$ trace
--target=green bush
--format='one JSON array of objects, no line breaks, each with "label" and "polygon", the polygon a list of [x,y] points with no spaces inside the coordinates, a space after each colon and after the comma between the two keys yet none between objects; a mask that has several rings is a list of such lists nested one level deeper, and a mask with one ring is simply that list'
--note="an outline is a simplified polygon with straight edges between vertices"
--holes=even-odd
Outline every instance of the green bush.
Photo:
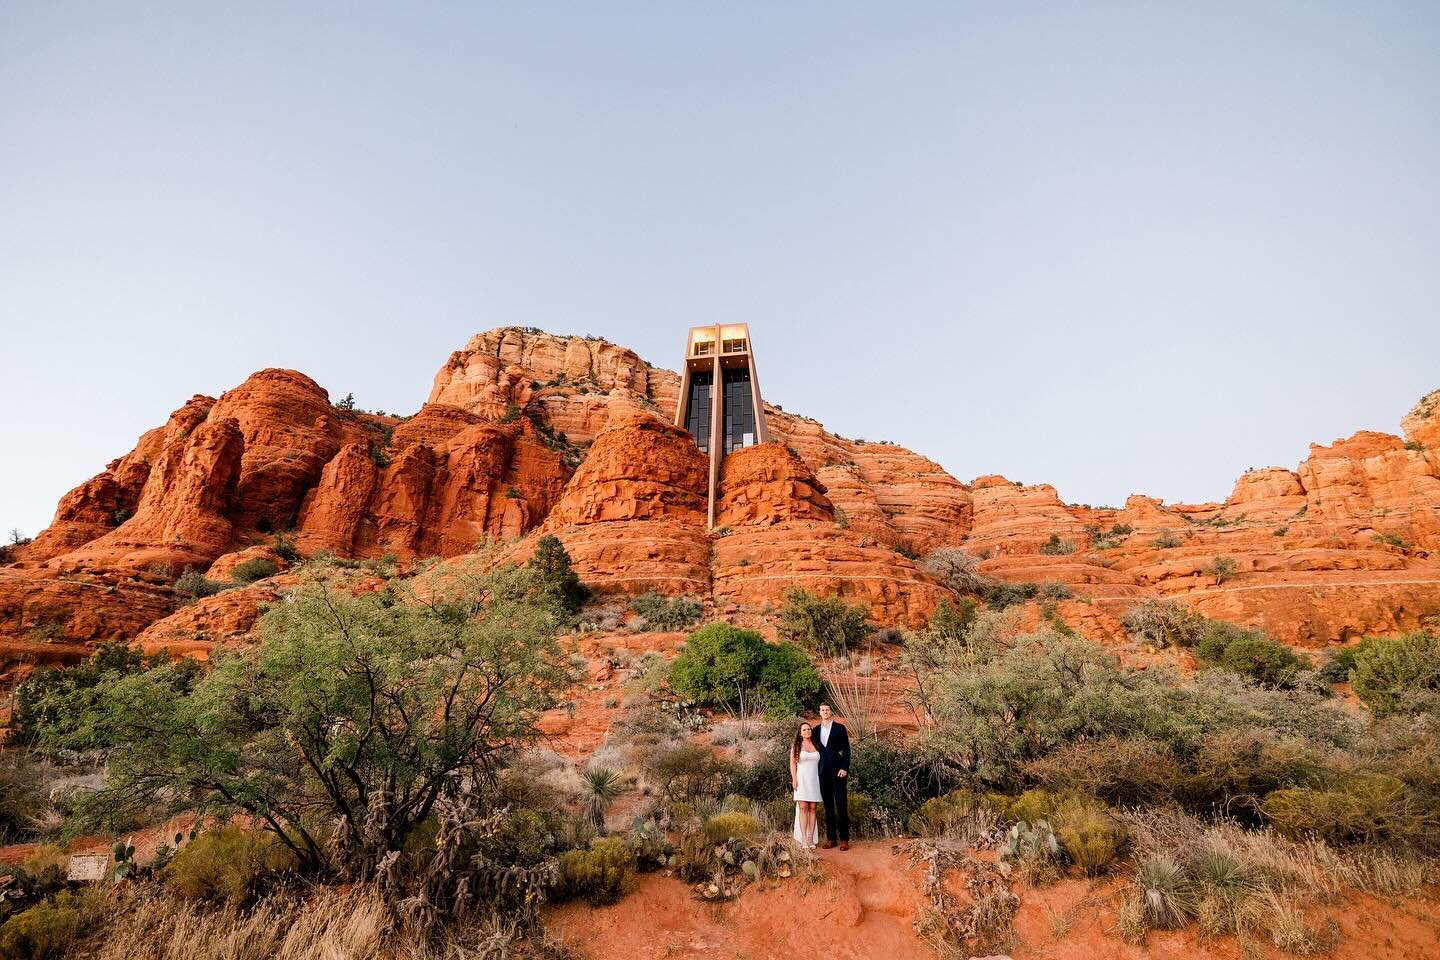
[{"label": "green bush", "polygon": [[703,611],[701,602],[688,597],[668,598],[651,590],[631,601],[630,607],[646,621],[645,629],[649,631],[677,631],[685,629],[699,621]]},{"label": "green bush", "polygon": [[863,604],[847,605],[837,597],[822,598],[803,590],[792,588],[785,591],[783,604],[779,612],[778,632],[782,638],[792,641],[811,651],[827,657],[841,656],[852,648],[860,646],[869,635],[868,610]]},{"label": "green bush", "polygon": [[275,575],[279,568],[275,562],[265,557],[254,557],[235,566],[231,573],[231,580],[238,584],[249,584]]},{"label": "green bush", "polygon": [[1213,666],[1247,677],[1263,686],[1273,688],[1289,688],[1294,686],[1299,673],[1309,664],[1286,646],[1270,639],[1258,631],[1244,628],[1222,621],[1211,621],[1196,649],[1196,655],[1202,664]]},{"label": "green bush", "polygon": [[1263,813],[1280,832],[1291,837],[1315,837],[1337,844],[1356,842],[1373,843],[1383,840],[1421,839],[1432,833],[1435,825],[1433,812],[1427,812],[1416,802],[1406,784],[1395,777],[1380,773],[1356,773],[1343,777],[1329,789],[1298,788],[1277,790],[1266,796],[1261,807]]},{"label": "green bush", "polygon": [[914,741],[875,737],[852,743],[849,790],[862,790],[872,801],[874,819],[885,819],[897,825],[906,824],[911,816],[928,799],[941,793],[940,784],[936,781],[934,765],[917,750],[918,744]]},{"label": "green bush", "polygon": [[0,926],[0,958],[7,960],[49,960],[65,955],[80,933],[84,916],[79,899],[67,891],[63,891],[54,897],[11,917]]},{"label": "green bush", "polygon": [[1056,582],[1039,583],[1035,582],[1013,583],[994,581],[982,591],[982,599],[993,609],[999,610],[1031,600],[1061,600],[1070,598],[1073,594],[1066,585]]},{"label": "green bush", "polygon": [[792,716],[817,705],[824,683],[803,652],[790,643],[767,644],[757,632],[739,629],[724,623],[713,623],[690,635],[684,650],[671,665],[670,682],[673,689],[699,705],[762,710],[774,716]]},{"label": "green bush", "polygon": [[1372,640],[1354,652],[1351,682],[1355,693],[1378,717],[1405,711],[1425,696],[1440,690],[1440,635],[1418,632],[1393,638]]},{"label": "green bush", "polygon": [[737,811],[727,811],[710,818],[705,824],[705,834],[712,843],[719,844],[733,838],[749,839],[759,834],[759,824],[751,814]]},{"label": "green bush", "polygon": [[595,839],[588,849],[569,850],[560,856],[556,882],[551,892],[552,900],[561,901],[583,898],[595,907],[616,902],[634,887],[636,871],[634,854],[623,840],[616,838]]},{"label": "green bush", "polygon": [[255,893],[262,878],[281,871],[294,864],[289,852],[270,835],[231,824],[206,831],[182,846],[164,872],[164,879],[170,890],[181,897],[215,903],[242,905]]},{"label": "green bush", "polygon": [[1103,873],[1118,854],[1124,835],[1121,825],[1110,814],[1103,804],[1076,796],[1068,796],[1055,805],[1050,821],[1057,837],[1069,858],[1088,875]]}]

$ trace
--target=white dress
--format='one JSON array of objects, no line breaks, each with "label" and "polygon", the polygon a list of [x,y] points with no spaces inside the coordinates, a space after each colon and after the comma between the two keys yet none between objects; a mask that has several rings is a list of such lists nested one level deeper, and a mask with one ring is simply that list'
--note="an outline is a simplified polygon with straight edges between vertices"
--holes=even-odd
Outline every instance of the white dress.
[{"label": "white dress", "polygon": [[821,793],[818,769],[820,755],[818,751],[802,749],[799,754],[796,773],[796,789],[794,793],[796,808],[793,836],[797,841],[806,846],[813,846],[819,842],[819,824],[817,816],[812,838],[806,838],[802,833],[799,802],[822,802],[823,798]]}]

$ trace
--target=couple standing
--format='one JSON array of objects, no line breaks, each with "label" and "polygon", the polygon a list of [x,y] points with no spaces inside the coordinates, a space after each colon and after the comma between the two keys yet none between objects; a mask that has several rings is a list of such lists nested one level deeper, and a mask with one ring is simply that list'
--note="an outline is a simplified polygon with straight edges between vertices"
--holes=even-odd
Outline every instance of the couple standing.
[{"label": "couple standing", "polygon": [[813,849],[819,841],[817,804],[824,804],[827,839],[823,846],[827,849],[838,845],[841,850],[849,849],[849,828],[847,804],[847,788],[850,750],[847,730],[843,724],[834,720],[830,706],[822,703],[819,708],[820,724],[801,723],[792,744],[790,761],[793,795],[796,807],[794,838],[807,848]]}]

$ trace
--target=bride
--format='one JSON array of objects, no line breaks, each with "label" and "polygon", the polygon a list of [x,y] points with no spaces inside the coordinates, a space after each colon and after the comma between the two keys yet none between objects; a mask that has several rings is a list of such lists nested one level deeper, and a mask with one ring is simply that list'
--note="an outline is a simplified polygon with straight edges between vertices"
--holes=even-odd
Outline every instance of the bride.
[{"label": "bride", "polygon": [[811,723],[802,722],[793,741],[790,759],[790,769],[796,809],[793,837],[808,849],[814,849],[819,839],[819,830],[817,816],[817,806],[822,800],[819,775],[819,750],[813,739]]}]

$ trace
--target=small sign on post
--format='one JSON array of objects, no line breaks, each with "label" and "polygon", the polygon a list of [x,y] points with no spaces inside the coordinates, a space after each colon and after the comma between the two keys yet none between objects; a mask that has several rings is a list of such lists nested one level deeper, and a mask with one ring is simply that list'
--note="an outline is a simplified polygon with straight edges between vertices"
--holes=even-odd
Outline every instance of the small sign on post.
[{"label": "small sign on post", "polygon": [[109,862],[109,856],[105,854],[83,854],[81,855],[72,855],[69,862],[67,877],[69,881],[92,882],[101,880],[105,877]]}]

